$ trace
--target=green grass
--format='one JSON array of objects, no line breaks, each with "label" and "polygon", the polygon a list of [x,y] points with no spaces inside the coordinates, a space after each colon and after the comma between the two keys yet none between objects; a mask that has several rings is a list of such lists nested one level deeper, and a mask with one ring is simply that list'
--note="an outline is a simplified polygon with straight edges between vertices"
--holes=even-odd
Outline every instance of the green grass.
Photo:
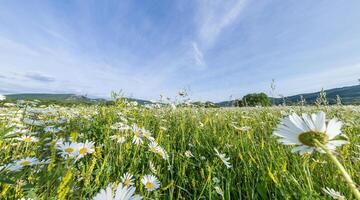
[{"label": "green grass", "polygon": [[[356,183],[360,183],[359,151],[360,115],[360,107],[347,106],[327,107],[284,107],[223,109],[181,108],[174,110],[170,108],[151,109],[127,106],[120,103],[113,106],[79,106],[70,108],[64,107],[55,108],[56,112],[52,114],[37,115],[35,118],[44,120],[65,117],[70,120],[62,126],[64,130],[58,133],[45,133],[43,127],[31,126],[27,127],[40,139],[37,143],[28,144],[9,138],[0,140],[0,166],[27,156],[33,156],[42,159],[52,159],[49,165],[28,167],[18,172],[0,171],[0,199],[11,199],[25,197],[40,199],[59,199],[60,195],[67,199],[88,199],[112,182],[119,182],[123,173],[130,172],[134,175],[137,194],[141,194],[146,199],[331,199],[320,189],[324,187],[332,187],[350,199],[354,198],[337,170],[324,154],[315,153],[303,156],[291,153],[291,147],[280,145],[272,135],[273,130],[284,115],[294,112],[301,113],[313,113],[321,110],[327,113],[327,119],[337,117],[345,124],[342,129],[349,138],[350,144],[337,149],[337,156],[344,165]],[[131,130],[124,133],[111,129],[112,124],[123,120],[117,113],[123,113],[128,125],[135,124],[152,132],[157,141],[169,154],[168,161],[148,150],[147,142],[139,146],[131,144],[132,136]],[[53,144],[48,147],[46,138],[53,140],[60,138],[70,141],[83,142],[87,140],[95,142],[96,152],[83,158],[76,162],[62,158],[58,153]],[[8,113],[7,117],[1,116],[0,130],[4,133],[11,130],[5,127],[18,115],[20,121],[29,114],[17,107],[9,108],[0,108],[0,114]],[[158,173],[156,175],[161,183],[160,189],[148,193],[140,182],[142,175],[153,174],[149,168],[150,161],[154,164]],[[215,154],[214,147],[228,156],[233,167],[228,169]],[[126,136],[128,141],[120,145],[108,137],[117,134]],[[235,127],[250,126],[248,131],[240,131]],[[216,193],[214,186],[221,187],[223,196]],[[184,154],[188,149],[195,157],[187,158]],[[216,177],[219,183],[212,181]]]}]

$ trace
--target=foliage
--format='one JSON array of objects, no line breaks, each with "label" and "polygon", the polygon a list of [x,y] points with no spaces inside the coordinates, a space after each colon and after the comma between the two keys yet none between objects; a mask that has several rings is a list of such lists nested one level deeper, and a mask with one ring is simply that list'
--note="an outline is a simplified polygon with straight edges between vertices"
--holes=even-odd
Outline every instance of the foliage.
[{"label": "foliage", "polygon": [[242,98],[242,104],[244,104],[246,106],[271,106],[271,102],[268,96],[264,93],[252,93],[247,95]]},{"label": "foliage", "polygon": [[[18,199],[22,198],[47,199],[89,199],[110,183],[120,182],[122,174],[129,172],[133,174],[137,193],[148,199],[324,199],[328,198],[321,188],[330,187],[335,189],[351,199],[351,194],[345,183],[339,180],[336,168],[325,160],[322,154],[318,153],[302,156],[291,153],[291,147],[279,145],[271,134],[282,117],[293,112],[300,114],[304,112],[313,113],[321,110],[325,111],[330,118],[335,117],[344,122],[343,132],[348,136],[351,143],[338,150],[338,156],[351,174],[355,182],[360,183],[360,167],[358,151],[360,126],[360,108],[355,106],[293,107],[233,108],[229,109],[211,108],[192,108],[184,107],[175,109],[169,106],[163,106],[159,108],[150,108],[132,104],[125,99],[118,99],[111,105],[87,105],[65,106],[51,105],[44,107],[27,104],[0,108],[0,130],[3,135],[15,131],[16,138],[19,134],[15,126],[22,126],[40,139],[35,143],[27,143],[11,138],[0,138],[0,166],[5,166],[15,160],[31,155],[41,160],[50,159],[49,163],[45,165],[28,167],[18,172],[11,172],[0,168],[0,199]],[[132,143],[133,133],[128,130],[122,131],[113,127],[120,122],[129,125],[135,124],[151,132],[157,143],[168,152],[169,158],[165,160],[149,150],[147,143],[136,145]],[[59,140],[83,142],[87,140],[95,142],[95,152],[77,161],[65,159],[60,156],[55,144]],[[160,189],[148,193],[140,182],[141,178],[147,174],[153,174],[157,176],[161,183]],[[215,148],[228,157],[232,168],[227,168],[216,155]],[[46,122],[45,126],[29,125],[23,121],[29,117]],[[46,126],[61,127],[61,131],[54,133],[45,132]],[[118,143],[113,136],[124,136],[127,140],[123,143]],[[154,173],[149,166],[151,162],[157,172]],[[63,118],[67,119],[65,123],[58,122]]]}]

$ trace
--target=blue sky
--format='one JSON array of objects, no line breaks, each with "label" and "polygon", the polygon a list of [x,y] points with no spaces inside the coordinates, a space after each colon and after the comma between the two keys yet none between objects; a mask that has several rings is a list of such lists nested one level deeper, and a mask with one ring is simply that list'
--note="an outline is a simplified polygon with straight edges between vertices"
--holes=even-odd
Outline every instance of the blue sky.
[{"label": "blue sky", "polygon": [[341,86],[358,84],[357,80],[360,76],[360,0],[338,1],[314,0],[294,1],[275,0],[271,1],[237,0],[168,0],[118,1],[64,0],[60,1],[30,0],[2,0],[0,4],[0,93],[51,92],[87,94],[93,96],[108,97],[111,91],[122,90],[125,95],[145,99],[157,99],[159,95],[174,96],[181,89],[187,89],[192,99],[217,101],[240,97],[248,93],[261,91],[269,93],[271,80],[276,79],[276,94],[288,95]]}]

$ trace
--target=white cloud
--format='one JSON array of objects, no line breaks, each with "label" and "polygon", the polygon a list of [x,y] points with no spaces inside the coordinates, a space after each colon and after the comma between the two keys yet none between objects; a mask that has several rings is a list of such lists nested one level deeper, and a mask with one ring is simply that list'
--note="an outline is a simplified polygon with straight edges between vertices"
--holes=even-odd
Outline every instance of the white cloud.
[{"label": "white cloud", "polygon": [[217,38],[225,28],[236,22],[242,12],[249,2],[246,0],[229,0],[225,1],[221,0],[214,1],[204,0],[200,0],[199,5],[199,14],[198,18],[199,32],[199,37],[202,42],[207,45],[210,46],[215,42]]},{"label": "white cloud", "polygon": [[203,53],[199,48],[197,43],[196,42],[192,42],[192,49],[193,55],[195,62],[195,63],[198,67],[202,69],[206,67],[206,63],[205,62]]}]

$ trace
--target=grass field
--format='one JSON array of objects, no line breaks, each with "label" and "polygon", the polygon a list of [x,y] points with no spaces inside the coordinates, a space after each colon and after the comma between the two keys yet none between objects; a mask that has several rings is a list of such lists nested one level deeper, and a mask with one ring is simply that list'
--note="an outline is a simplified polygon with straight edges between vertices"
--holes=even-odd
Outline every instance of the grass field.
[{"label": "grass field", "polygon": [[[50,106],[42,107],[26,104],[4,106],[0,108],[0,167],[0,199],[17,199],[21,198],[46,199],[90,199],[111,183],[117,184],[123,181],[121,177],[126,173],[134,175],[131,181],[136,188],[135,193],[140,195],[145,199],[332,199],[322,188],[328,187],[338,191],[348,199],[354,198],[341,175],[325,154],[316,153],[301,155],[291,152],[292,147],[279,144],[272,134],[280,120],[285,116],[294,112],[299,114],[325,111],[327,119],[336,117],[343,122],[342,132],[348,136],[349,143],[336,150],[337,156],[356,183],[360,183],[360,147],[360,107],[350,106],[239,108],[179,108],[175,109],[171,107],[149,108],[134,105],[124,102],[120,102],[112,106],[84,106],[68,107]],[[66,142],[86,143],[88,151],[81,155],[67,153],[58,146]],[[153,175],[160,181],[160,187],[149,192],[141,180],[146,175]],[[19,160],[27,157],[34,157],[29,161]],[[145,134],[137,135],[140,130]]]}]

